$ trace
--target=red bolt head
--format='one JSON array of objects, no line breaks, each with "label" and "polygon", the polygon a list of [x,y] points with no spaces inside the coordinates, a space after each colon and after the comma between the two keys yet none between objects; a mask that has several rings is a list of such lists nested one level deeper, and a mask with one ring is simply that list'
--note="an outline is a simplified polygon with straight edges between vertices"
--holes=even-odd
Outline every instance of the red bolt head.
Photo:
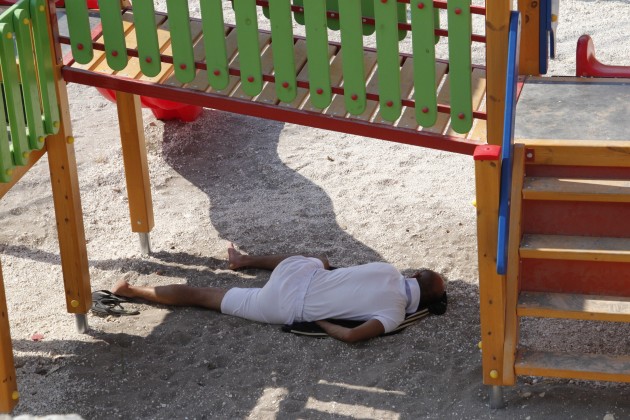
[{"label": "red bolt head", "polygon": [[283,82],[282,85],[282,87],[286,89],[287,88],[289,88],[289,83],[287,82]]},{"label": "red bolt head", "polygon": [[357,94],[353,94],[351,97],[352,100],[354,101],[358,100],[358,96]]},{"label": "red bolt head", "polygon": [[460,113],[458,116],[459,119],[461,120],[465,119],[465,115],[464,113]]},{"label": "red bolt head", "polygon": [[423,2],[419,2],[421,3],[418,3],[417,8],[420,9],[424,9],[425,6]]},{"label": "red bolt head", "polygon": [[456,15],[460,15],[462,12],[462,10],[460,8],[456,8],[458,9],[455,9],[455,13]]},{"label": "red bolt head", "polygon": [[185,70],[187,69],[187,65],[183,63],[181,64],[179,65],[181,66],[179,66],[181,70]]},{"label": "red bolt head", "polygon": [[387,3],[387,0],[382,0],[380,1],[384,4]]},{"label": "red bolt head", "polygon": [[249,76],[247,79],[247,80],[249,83],[253,83],[255,79],[254,78],[253,76]]},{"label": "red bolt head", "polygon": [[145,60],[147,63],[151,63],[152,62],[152,58],[150,57],[146,57]]},{"label": "red bolt head", "polygon": [[387,107],[392,107],[394,103],[392,102],[394,101],[389,101],[386,103]]},{"label": "red bolt head", "polygon": [[318,88],[316,91],[316,92],[318,95],[322,95],[324,91],[322,90],[324,89]]},{"label": "red bolt head", "polygon": [[422,109],[422,113],[426,113],[425,114],[429,112],[429,108],[427,107],[423,107]]},{"label": "red bolt head", "polygon": [[118,56],[118,52],[117,50],[113,50],[112,49],[111,54],[113,57],[117,57]]},{"label": "red bolt head", "polygon": [[215,69],[213,73],[215,76],[219,76],[221,73],[219,69]]},{"label": "red bolt head", "polygon": [[77,49],[81,51],[82,50],[84,49],[84,45],[82,43],[78,43],[76,47],[77,47]]}]

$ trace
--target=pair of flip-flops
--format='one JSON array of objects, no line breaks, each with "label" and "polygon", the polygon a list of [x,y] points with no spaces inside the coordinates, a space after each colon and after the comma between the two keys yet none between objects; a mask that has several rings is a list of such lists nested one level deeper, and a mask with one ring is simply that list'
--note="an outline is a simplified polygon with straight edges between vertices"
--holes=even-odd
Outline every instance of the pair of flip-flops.
[{"label": "pair of flip-flops", "polygon": [[123,307],[122,303],[130,302],[126,298],[114,294],[107,290],[99,290],[92,293],[92,306],[91,310],[96,314],[103,315],[113,315],[117,316],[132,315],[138,315],[140,311],[134,310],[128,310]]}]

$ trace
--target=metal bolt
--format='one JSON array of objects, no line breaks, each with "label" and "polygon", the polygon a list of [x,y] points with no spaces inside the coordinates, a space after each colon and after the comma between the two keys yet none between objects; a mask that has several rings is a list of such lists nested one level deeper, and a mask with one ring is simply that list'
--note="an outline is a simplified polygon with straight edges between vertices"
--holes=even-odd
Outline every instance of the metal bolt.
[{"label": "metal bolt", "polygon": [[40,143],[44,143],[45,139],[45,137],[43,136],[39,136],[38,138],[38,142]]},{"label": "metal bolt", "polygon": [[13,173],[13,169],[7,169],[5,172],[7,176],[11,176]]},{"label": "metal bolt", "polygon": [[419,2],[421,3],[418,3],[417,8],[420,9],[424,9],[425,6],[423,2]]},{"label": "metal bolt", "polygon": [[318,95],[322,95],[324,91],[323,90],[322,88],[318,88],[316,91],[316,92]]},{"label": "metal bolt", "polygon": [[249,76],[247,79],[247,80],[249,83],[253,83],[255,79],[254,78],[253,76]]},{"label": "metal bolt", "polygon": [[152,62],[152,58],[150,57],[146,57],[145,60],[147,63],[151,63]]},{"label": "metal bolt", "polygon": [[353,94],[351,97],[352,100],[354,101],[358,100],[358,96],[357,94]]},{"label": "metal bolt", "polygon": [[532,159],[533,157],[533,153],[530,152],[526,154],[526,156],[528,159]]},{"label": "metal bolt", "polygon": [[24,159],[27,159],[29,156],[29,152],[23,152],[22,156],[23,156]]},{"label": "metal bolt", "polygon": [[462,10],[460,8],[456,8],[458,9],[455,9],[455,13],[456,15],[460,15],[462,12]]},{"label": "metal bolt", "polygon": [[181,64],[179,65],[181,66],[179,66],[181,70],[185,70],[187,69],[187,65],[183,63]]},{"label": "metal bolt", "polygon": [[392,107],[394,103],[392,102],[394,101],[388,101],[386,104],[387,107]]},{"label": "metal bolt", "polygon": [[75,308],[79,306],[79,302],[77,300],[73,300],[70,302],[71,306]]},{"label": "metal bolt", "polygon": [[6,36],[7,39],[11,39],[13,38],[13,34],[11,33],[7,33]]},{"label": "metal bolt", "polygon": [[113,57],[117,57],[118,56],[118,52],[117,50],[113,50],[112,49],[111,54]]},{"label": "metal bolt", "polygon": [[459,119],[461,120],[465,119],[466,115],[464,113],[460,113],[458,116]]},{"label": "metal bolt", "polygon": [[282,87],[286,89],[287,88],[289,88],[289,83],[287,82],[283,82],[282,85]]},{"label": "metal bolt", "polygon": [[31,22],[30,21],[28,18],[24,18],[23,20],[23,24],[26,25],[27,25]]},{"label": "metal bolt", "polygon": [[427,107],[423,107],[421,111],[423,112],[421,113],[425,113],[425,114],[429,112],[429,108]]},{"label": "metal bolt", "polygon": [[215,76],[219,76],[221,73],[222,72],[218,69],[215,69],[213,73]]},{"label": "metal bolt", "polygon": [[69,144],[73,144],[75,140],[73,136],[68,136],[67,139],[67,143]]},{"label": "metal bolt", "polygon": [[19,398],[19,392],[17,391],[13,391],[12,395],[12,399],[14,400],[18,400]]}]

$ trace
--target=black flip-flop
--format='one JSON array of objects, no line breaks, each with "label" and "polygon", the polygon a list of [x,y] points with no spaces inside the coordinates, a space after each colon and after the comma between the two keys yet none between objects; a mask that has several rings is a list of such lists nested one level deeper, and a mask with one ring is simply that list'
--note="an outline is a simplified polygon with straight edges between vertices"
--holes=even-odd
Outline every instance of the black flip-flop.
[{"label": "black flip-flop", "polygon": [[98,301],[102,299],[108,299],[119,302],[128,302],[130,301],[126,298],[122,296],[117,295],[108,290],[97,290],[92,293],[92,300],[94,301]]},{"label": "black flip-flop", "polygon": [[115,315],[119,316],[134,315],[138,315],[140,312],[136,310],[128,310],[124,309],[120,303],[111,300],[107,298],[96,301],[94,301],[91,309],[94,313],[104,315]]}]

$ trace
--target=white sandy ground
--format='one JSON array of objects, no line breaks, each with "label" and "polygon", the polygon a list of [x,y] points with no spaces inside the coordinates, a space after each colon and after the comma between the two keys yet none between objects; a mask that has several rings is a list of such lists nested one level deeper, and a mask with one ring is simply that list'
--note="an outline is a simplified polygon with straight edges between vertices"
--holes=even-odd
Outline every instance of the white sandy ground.
[{"label": "white sandy ground", "polygon": [[[14,415],[75,414],[84,418],[164,418],[253,419],[336,418],[414,419],[421,418],[615,419],[630,418],[630,386],[621,384],[528,378],[505,390],[507,409],[489,410],[486,388],[482,385],[479,340],[478,292],[473,161],[469,157],[208,110],[194,124],[163,123],[144,112],[156,221],[152,236],[154,254],[147,259],[140,256],[137,236],[130,232],[115,107],[90,88],[73,85],[69,87],[93,290],[107,288],[124,274],[135,284],[185,283],[197,286],[261,286],[269,275],[252,269],[236,273],[225,269],[226,241],[233,241],[249,253],[304,251],[328,252],[333,265],[351,265],[377,260],[390,262],[405,272],[422,267],[434,268],[448,276],[451,307],[445,317],[430,317],[401,334],[351,346],[331,339],[313,340],[280,332],[278,327],[258,324],[198,309],[176,309],[138,303],[129,306],[141,310],[140,316],[120,318],[88,316],[91,328],[86,336],[75,331],[74,318],[66,313],[47,163],[45,158],[0,202],[0,243],[21,400]],[[551,63],[552,75],[572,75],[576,40],[581,33],[592,33],[601,61],[630,65],[630,1],[564,1],[562,5],[557,62]],[[522,339],[528,346],[586,352],[629,354],[630,336],[629,326],[581,322],[526,322]],[[44,334],[43,342],[31,341],[33,333]]]}]

